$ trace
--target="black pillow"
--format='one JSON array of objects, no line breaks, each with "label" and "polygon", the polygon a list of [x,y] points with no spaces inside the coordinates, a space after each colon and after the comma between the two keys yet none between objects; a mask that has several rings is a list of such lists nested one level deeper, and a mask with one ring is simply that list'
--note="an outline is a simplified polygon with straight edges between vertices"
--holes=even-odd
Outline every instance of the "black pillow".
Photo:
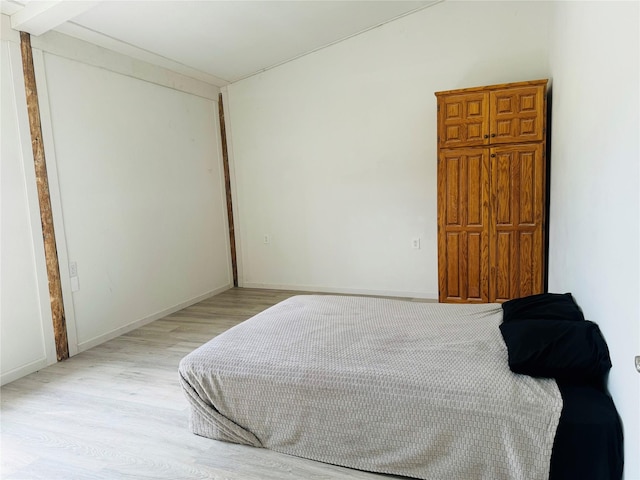
[{"label": "black pillow", "polygon": [[575,383],[592,381],[600,378],[610,370],[611,362],[607,345],[596,323],[589,321],[578,322],[567,320],[558,320],[554,321],[525,319],[516,322],[502,323],[500,329],[508,350],[509,366],[513,372],[538,377],[546,377]]},{"label": "black pillow", "polygon": [[565,320],[580,321],[585,321],[583,314],[570,293],[559,294],[555,293],[544,293],[525,297],[509,300],[502,304],[504,322],[509,322],[527,319]]}]

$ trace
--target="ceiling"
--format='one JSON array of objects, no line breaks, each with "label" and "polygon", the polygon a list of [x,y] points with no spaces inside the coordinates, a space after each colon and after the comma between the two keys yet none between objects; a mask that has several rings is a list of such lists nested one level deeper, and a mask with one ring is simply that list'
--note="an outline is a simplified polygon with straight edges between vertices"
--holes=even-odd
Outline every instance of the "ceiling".
[{"label": "ceiling", "polygon": [[2,0],[0,4],[3,13],[11,16],[12,27],[36,36],[54,30],[184,74],[218,86],[229,84],[333,44],[401,17],[438,3],[444,0],[413,1],[395,0],[304,0],[290,1],[268,0],[105,0],[99,1],[65,0],[52,1]]}]

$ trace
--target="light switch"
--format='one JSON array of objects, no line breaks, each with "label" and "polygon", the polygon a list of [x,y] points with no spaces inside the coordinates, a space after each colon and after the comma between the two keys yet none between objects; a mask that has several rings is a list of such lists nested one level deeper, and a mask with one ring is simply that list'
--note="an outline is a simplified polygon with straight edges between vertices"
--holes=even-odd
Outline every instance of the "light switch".
[{"label": "light switch", "polygon": [[77,276],[72,276],[74,277],[70,277],[71,284],[71,288],[72,292],[77,292],[79,289],[79,280]]}]

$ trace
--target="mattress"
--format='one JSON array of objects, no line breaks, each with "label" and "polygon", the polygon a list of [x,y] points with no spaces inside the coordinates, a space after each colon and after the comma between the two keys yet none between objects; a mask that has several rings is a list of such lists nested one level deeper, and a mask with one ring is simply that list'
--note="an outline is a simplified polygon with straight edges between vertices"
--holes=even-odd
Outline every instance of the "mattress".
[{"label": "mattress", "polygon": [[507,351],[498,327],[503,317],[500,304],[465,305],[424,303],[361,297],[302,295],[291,298],[230,329],[185,357],[179,365],[180,379],[191,408],[191,431],[209,438],[267,448],[279,452],[357,469],[434,480],[548,480],[553,443],[563,403],[556,381],[513,374],[507,365]]}]

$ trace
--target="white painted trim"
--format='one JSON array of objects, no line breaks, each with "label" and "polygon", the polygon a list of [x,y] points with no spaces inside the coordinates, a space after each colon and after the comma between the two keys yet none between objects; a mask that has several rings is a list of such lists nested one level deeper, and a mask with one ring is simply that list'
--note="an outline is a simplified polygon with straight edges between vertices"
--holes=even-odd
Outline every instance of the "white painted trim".
[{"label": "white painted trim", "polygon": [[22,366],[0,375],[0,385],[4,386],[9,383],[19,379],[25,376],[40,370],[53,364],[46,359],[47,358],[43,358]]},{"label": "white painted trim", "polygon": [[56,55],[138,79],[202,97],[212,100],[218,100],[219,87],[151,63],[139,60],[134,58],[67,35],[52,31],[39,37],[32,37],[32,47],[40,49],[47,53]]},{"label": "white painted trim", "polygon": [[21,53],[19,44],[8,42],[8,48],[14,93],[22,157],[32,239],[31,243],[36,271],[36,277],[42,330],[41,331],[46,364],[56,363],[57,358],[48,282],[38,195],[27,107]]},{"label": "white painted trim", "polygon": [[56,0],[58,1],[38,2],[27,2],[22,9],[11,15],[11,25],[14,29],[27,32],[33,35],[40,35],[59,26],[80,14],[85,12],[99,4],[99,1],[72,1]]},{"label": "white painted trim", "polygon": [[229,81],[196,69],[162,56],[143,49],[72,22],[69,22],[56,29],[59,32],[82,41],[103,47],[126,56],[164,68],[211,85],[220,86],[228,85]]},{"label": "white painted trim", "polygon": [[47,166],[47,174],[49,186],[50,197],[57,249],[66,325],[69,351],[70,356],[76,355],[78,351],[77,338],[77,331],[71,286],[71,282],[68,270],[69,261],[63,213],[53,133],[44,56],[42,50],[32,49],[34,68],[38,93],[41,122],[42,136]]},{"label": "white painted trim", "polygon": [[20,36],[18,31],[11,28],[11,17],[2,13],[0,16],[0,39],[6,41],[20,44]]},{"label": "white painted trim", "polygon": [[[158,62],[153,59],[140,59],[133,55],[116,51],[55,31],[51,31],[39,37],[31,37],[32,48],[41,50],[44,52],[131,77],[197,96],[217,101],[220,90],[215,81],[215,76],[206,81],[196,75],[196,70],[186,73],[185,67],[181,69],[178,63],[171,64]],[[20,44],[19,32],[11,28],[11,21],[9,16],[2,14],[0,26],[1,39]]]},{"label": "white painted trim", "polygon": [[215,289],[174,306],[151,315],[134,321],[126,325],[78,344],[78,351],[82,352],[134,330],[150,323],[201,301],[228,290],[232,288],[232,283],[226,285]]},{"label": "white painted trim", "polygon": [[374,290],[317,286],[307,285],[293,285],[275,284],[253,283],[250,282],[243,285],[244,288],[249,288],[277,290],[285,290],[307,292],[329,293],[374,296],[396,297],[405,298],[415,298],[438,301],[438,294],[430,292],[422,292]]}]

